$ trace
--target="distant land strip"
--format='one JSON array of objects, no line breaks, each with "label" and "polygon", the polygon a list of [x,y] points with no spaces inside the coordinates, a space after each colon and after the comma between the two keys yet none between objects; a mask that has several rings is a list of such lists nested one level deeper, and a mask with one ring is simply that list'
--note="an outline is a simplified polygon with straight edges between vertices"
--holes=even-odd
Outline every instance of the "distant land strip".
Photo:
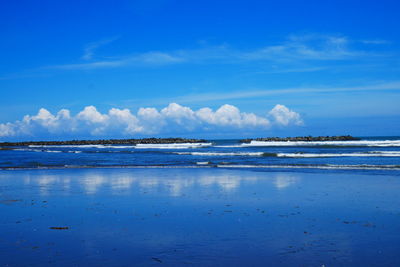
[{"label": "distant land strip", "polygon": [[[143,138],[141,139],[112,139],[90,140],[78,140],[56,141],[36,141],[14,142],[0,142],[1,147],[19,146],[40,145],[38,146],[45,145],[125,145],[148,144],[170,144],[177,143],[175,144],[184,143],[204,143],[208,141],[204,139],[169,138]],[[249,143],[252,141],[266,141],[264,142],[278,141],[282,142],[289,141],[345,141],[360,140],[360,138],[353,137],[349,135],[343,136],[322,136],[314,137],[310,136],[294,137],[277,137],[255,138],[251,138],[239,140],[242,143]]]},{"label": "distant land strip", "polygon": [[207,141],[203,139],[196,139],[174,138],[144,138],[142,139],[114,139],[92,140],[79,140],[57,141],[37,141],[15,142],[4,142],[0,143],[0,146],[19,146],[40,145],[125,145],[148,144],[161,144],[184,143],[204,143]]},{"label": "distant land strip", "polygon": [[310,136],[292,137],[287,137],[283,138],[277,137],[257,138],[251,139],[252,138],[247,139],[243,139],[239,141],[242,143],[249,143],[252,141],[262,141],[267,142],[276,141],[280,142],[295,141],[347,141],[360,140],[360,138],[358,138],[348,135],[344,135],[346,136],[320,136],[314,137]]}]

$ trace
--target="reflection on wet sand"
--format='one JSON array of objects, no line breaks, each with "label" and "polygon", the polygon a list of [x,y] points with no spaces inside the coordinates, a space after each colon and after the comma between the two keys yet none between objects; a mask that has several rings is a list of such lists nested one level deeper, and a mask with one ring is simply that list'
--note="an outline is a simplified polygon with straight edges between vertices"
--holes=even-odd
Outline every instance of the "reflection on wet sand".
[{"label": "reflection on wet sand", "polygon": [[5,171],[0,173],[0,221],[3,230],[0,240],[0,256],[0,266],[150,266],[161,264],[168,266],[194,265],[202,266],[400,266],[398,251],[400,218],[399,214],[400,200],[398,196],[400,181],[397,176],[386,175],[325,172],[265,172],[245,170],[199,169],[106,169],[39,170]]},{"label": "reflection on wet sand", "polygon": [[273,174],[266,177],[262,177],[255,175],[241,175],[241,171],[236,174],[231,173],[224,175],[219,174],[217,175],[209,174],[196,177],[192,177],[188,175],[182,175],[178,174],[172,177],[171,176],[165,177],[161,175],[158,177],[141,176],[133,172],[122,175],[103,175],[99,172],[87,172],[83,175],[74,179],[68,177],[53,175],[41,175],[33,179],[28,175],[24,180],[26,185],[35,184],[39,185],[41,195],[48,195],[53,187],[58,187],[60,184],[66,194],[73,187],[80,187],[84,190],[86,194],[91,195],[96,194],[99,190],[106,189],[113,194],[119,194],[129,190],[135,186],[141,189],[151,190],[158,189],[169,191],[169,196],[178,196],[184,193],[186,189],[197,186],[205,189],[216,186],[226,193],[233,193],[244,183],[256,183],[261,179],[264,181],[269,181],[271,185],[277,189],[281,190],[294,185],[301,179],[293,174],[288,175],[282,174]]},{"label": "reflection on wet sand", "polygon": [[276,176],[274,183],[277,189],[283,189],[287,187],[291,186],[299,182],[299,177],[289,174],[280,174]]}]

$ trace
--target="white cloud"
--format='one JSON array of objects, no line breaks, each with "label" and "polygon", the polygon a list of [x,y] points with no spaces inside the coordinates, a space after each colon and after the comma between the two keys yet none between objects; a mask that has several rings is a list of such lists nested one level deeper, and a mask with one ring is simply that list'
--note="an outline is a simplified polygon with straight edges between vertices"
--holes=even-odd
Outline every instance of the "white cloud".
[{"label": "white cloud", "polygon": [[73,117],[67,109],[62,109],[55,115],[42,107],[36,115],[27,115],[20,121],[0,124],[0,137],[28,137],[77,136],[97,136],[130,137],[139,135],[197,133],[211,132],[254,131],[265,131],[275,124],[282,126],[301,125],[302,121],[299,114],[282,105],[277,105],[265,117],[250,113],[241,112],[237,107],[230,105],[223,105],[215,111],[206,107],[195,111],[190,108],[175,103],[171,103],[160,111],[154,108],[140,108],[135,115],[128,109],[113,108],[104,114],[100,112],[93,106],[88,106]]},{"label": "white cloud", "polygon": [[[323,94],[330,93],[363,92],[376,91],[400,91],[400,80],[395,80],[397,81],[379,83],[375,82],[367,85],[348,87],[298,87],[279,89],[268,89],[252,90],[234,91],[223,93],[208,93],[185,95],[178,97],[174,97],[174,100],[177,100],[182,103],[194,103],[216,101],[226,101],[234,99],[245,99],[281,95],[295,95],[311,93],[319,93]],[[158,103],[169,102],[173,98],[161,98],[159,99],[152,99],[152,101],[157,101]]]},{"label": "white cloud", "polygon": [[0,124],[0,137],[10,136],[14,136],[15,135],[14,128],[13,130],[14,126],[14,125],[10,123],[6,123],[4,124]]},{"label": "white cloud", "polygon": [[361,40],[360,42],[364,44],[379,45],[390,44],[391,42],[387,40],[377,39],[373,39],[375,40]]},{"label": "white cloud", "polygon": [[285,61],[314,60],[319,60],[323,61],[328,60],[343,60],[348,59],[365,54],[365,52],[352,50],[348,47],[350,42],[347,38],[342,36],[308,34],[310,35],[292,35],[288,37],[286,41],[276,45],[266,46],[263,48],[247,53],[242,54],[243,58],[250,60],[276,60],[280,61],[285,60]]},{"label": "white cloud", "polygon": [[280,42],[273,44],[268,44],[252,50],[242,50],[233,48],[226,45],[220,45],[204,47],[197,49],[180,49],[168,51],[149,51],[141,53],[136,53],[119,57],[115,57],[109,60],[95,60],[88,62],[86,60],[92,60],[94,54],[94,50],[101,46],[114,40],[114,39],[96,42],[88,45],[82,58],[87,62],[72,64],[65,64],[47,67],[47,68],[70,70],[84,70],[133,66],[143,67],[144,66],[156,66],[187,63],[243,63],[255,61],[264,61],[277,63],[282,62],[299,62],[311,60],[316,61],[345,60],[367,55],[366,51],[351,49],[351,42],[347,37],[338,35],[328,35],[309,34],[305,35],[291,35]]},{"label": "white cloud", "polygon": [[289,110],[286,106],[278,104],[269,112],[269,115],[275,120],[277,124],[284,126],[287,126],[291,124],[298,125],[303,125],[303,122],[299,114],[293,111]]},{"label": "white cloud", "polygon": [[111,61],[99,61],[88,63],[69,64],[52,66],[50,68],[58,69],[71,70],[89,70],[93,69],[110,68],[120,67],[126,65],[127,65],[126,60],[113,60]]},{"label": "white cloud", "polygon": [[93,58],[95,50],[102,46],[103,46],[112,42],[118,39],[119,37],[116,36],[116,37],[105,39],[99,41],[93,42],[87,45],[84,49],[84,53],[82,57],[82,59],[86,60],[90,60]]},{"label": "white cloud", "polygon": [[72,64],[67,64],[51,66],[46,68],[54,69],[73,70],[87,70],[98,69],[115,68],[127,66],[158,66],[163,65],[180,63],[186,60],[185,59],[175,55],[156,51],[157,52],[148,52],[131,56],[120,57],[120,58],[109,60],[101,60],[89,62]]},{"label": "white cloud", "polygon": [[226,104],[222,106],[215,112],[208,108],[203,108],[197,111],[196,114],[201,120],[211,125],[215,125],[233,127],[239,128],[248,127],[257,127],[266,128],[270,126],[269,120],[265,118],[259,117],[252,113],[241,113],[237,107],[230,105]]},{"label": "white cloud", "polygon": [[132,58],[132,62],[133,61],[140,63],[152,65],[160,65],[178,63],[183,61],[186,59],[171,54],[160,52],[149,52],[137,56],[134,58]]},{"label": "white cloud", "polygon": [[137,113],[137,117],[140,122],[141,122],[142,130],[143,134],[148,134],[160,132],[160,129],[165,126],[165,122],[162,115],[160,113],[157,109],[153,108],[140,108],[138,112]]},{"label": "white cloud", "polygon": [[109,119],[107,115],[104,115],[97,111],[96,107],[92,106],[88,106],[84,108],[84,110],[78,113],[77,118],[90,124],[95,123],[101,123],[106,121]]}]

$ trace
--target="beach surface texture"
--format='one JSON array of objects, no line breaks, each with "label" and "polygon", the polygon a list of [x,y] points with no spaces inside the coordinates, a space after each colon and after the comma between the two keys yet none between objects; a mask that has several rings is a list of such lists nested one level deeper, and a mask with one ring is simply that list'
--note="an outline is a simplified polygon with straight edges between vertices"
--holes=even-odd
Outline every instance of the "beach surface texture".
[{"label": "beach surface texture", "polygon": [[399,138],[383,139],[376,138],[344,141],[252,141],[243,144],[238,140],[222,140],[193,143],[118,145],[33,145],[9,147],[0,150],[0,224],[2,229],[0,239],[0,266],[181,266],[185,265],[200,266],[400,266],[400,197]]}]

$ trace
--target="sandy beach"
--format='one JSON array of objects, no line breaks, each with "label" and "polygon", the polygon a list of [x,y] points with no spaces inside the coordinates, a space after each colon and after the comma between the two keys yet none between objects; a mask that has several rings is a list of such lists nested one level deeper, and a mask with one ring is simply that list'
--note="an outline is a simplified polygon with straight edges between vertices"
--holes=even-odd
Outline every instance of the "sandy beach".
[{"label": "sandy beach", "polygon": [[0,266],[172,266],[181,265],[204,266],[400,266],[398,245],[400,241],[400,200],[398,196],[400,182],[397,172],[385,171],[329,171],[323,170],[263,171],[202,168],[194,169],[182,168],[168,169],[156,168],[20,170],[0,171],[0,210],[1,216],[0,255]]}]

